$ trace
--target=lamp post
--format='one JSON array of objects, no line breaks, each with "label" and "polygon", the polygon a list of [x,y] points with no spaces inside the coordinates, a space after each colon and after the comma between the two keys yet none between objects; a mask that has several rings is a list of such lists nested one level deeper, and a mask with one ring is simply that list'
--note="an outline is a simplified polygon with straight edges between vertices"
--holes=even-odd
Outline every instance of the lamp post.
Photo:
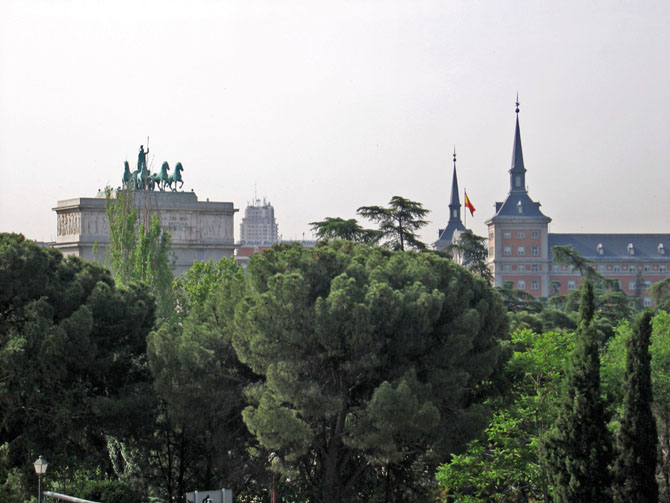
[{"label": "lamp post", "polygon": [[38,477],[38,503],[42,502],[41,501],[41,478],[46,472],[48,464],[46,460],[40,455],[38,459],[33,463],[35,471]]}]

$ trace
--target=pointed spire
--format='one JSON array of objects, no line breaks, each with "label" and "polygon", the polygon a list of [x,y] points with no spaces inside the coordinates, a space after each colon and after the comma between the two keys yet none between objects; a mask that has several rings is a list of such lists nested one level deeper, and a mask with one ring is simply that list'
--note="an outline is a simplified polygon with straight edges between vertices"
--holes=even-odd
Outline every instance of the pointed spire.
[{"label": "pointed spire", "polygon": [[[458,184],[456,169],[456,151],[454,146],[453,161],[453,167],[452,186],[451,201],[449,205],[450,211],[450,220],[455,219],[460,220],[460,202]],[[453,210],[457,210],[456,214]]]},{"label": "pointed spire", "polygon": [[516,106],[515,110],[516,114],[516,124],[513,148],[512,162],[510,172],[510,190],[516,191],[520,190],[525,191],[525,173],[526,171],[524,163],[521,142],[519,119],[519,105],[520,105],[517,92]]}]

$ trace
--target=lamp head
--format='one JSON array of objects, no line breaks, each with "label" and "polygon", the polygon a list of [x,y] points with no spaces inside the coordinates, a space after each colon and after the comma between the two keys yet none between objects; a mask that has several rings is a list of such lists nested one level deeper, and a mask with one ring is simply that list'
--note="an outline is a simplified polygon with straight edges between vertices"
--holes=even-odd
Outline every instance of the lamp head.
[{"label": "lamp head", "polygon": [[48,465],[47,461],[40,455],[38,459],[33,463],[36,474],[41,476],[42,475],[46,472]]}]

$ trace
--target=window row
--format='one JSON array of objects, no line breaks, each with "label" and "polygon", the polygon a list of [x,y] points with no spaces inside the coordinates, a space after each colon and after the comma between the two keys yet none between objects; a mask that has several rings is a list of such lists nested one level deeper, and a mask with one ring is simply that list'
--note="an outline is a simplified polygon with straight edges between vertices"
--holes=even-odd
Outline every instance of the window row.
[{"label": "window row", "polygon": [[[503,246],[503,256],[513,256],[513,246]],[[516,249],[516,256],[526,256],[526,246],[518,246]],[[539,246],[530,246],[530,256],[539,256]]]},{"label": "window row", "polygon": [[503,267],[504,272],[510,272],[515,271],[524,272],[528,271],[533,272],[538,272],[542,271],[542,266],[539,264],[519,264],[515,265],[509,264],[505,264]]},{"label": "window row", "polygon": [[[639,266],[623,264],[623,265],[618,264],[612,265],[611,264],[606,266],[601,264],[602,265],[598,265],[598,271],[602,273],[607,271],[614,272],[634,272],[638,271],[651,272],[659,272],[663,273],[668,271],[668,266],[655,264],[656,265],[639,265]],[[556,264],[552,264],[552,271],[556,272],[565,271],[569,271],[571,272],[575,270],[573,266],[568,266]]]},{"label": "window row", "polygon": [[[527,284],[526,280],[517,280],[516,285],[516,289],[521,290],[526,290]],[[540,286],[539,285],[539,280],[530,280],[529,284],[531,290],[539,290]],[[515,288],[515,284],[514,281],[508,280],[509,281],[504,281],[503,286],[506,289],[511,289]]]},{"label": "window row", "polygon": [[[539,231],[531,231],[529,234],[531,239],[538,239],[539,237]],[[526,233],[527,232],[523,231],[521,232],[517,232],[516,238],[519,239],[526,239]],[[503,238],[506,239],[512,239],[513,232],[504,232],[503,234]]]}]

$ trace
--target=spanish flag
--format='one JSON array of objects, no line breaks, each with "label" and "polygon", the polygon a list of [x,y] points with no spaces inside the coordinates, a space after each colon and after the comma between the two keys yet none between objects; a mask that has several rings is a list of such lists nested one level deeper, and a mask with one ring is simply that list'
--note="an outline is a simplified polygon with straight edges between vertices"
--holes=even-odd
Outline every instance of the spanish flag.
[{"label": "spanish flag", "polygon": [[471,216],[473,216],[476,210],[474,206],[471,202],[467,194],[464,190],[465,198],[464,206],[470,210]]}]

